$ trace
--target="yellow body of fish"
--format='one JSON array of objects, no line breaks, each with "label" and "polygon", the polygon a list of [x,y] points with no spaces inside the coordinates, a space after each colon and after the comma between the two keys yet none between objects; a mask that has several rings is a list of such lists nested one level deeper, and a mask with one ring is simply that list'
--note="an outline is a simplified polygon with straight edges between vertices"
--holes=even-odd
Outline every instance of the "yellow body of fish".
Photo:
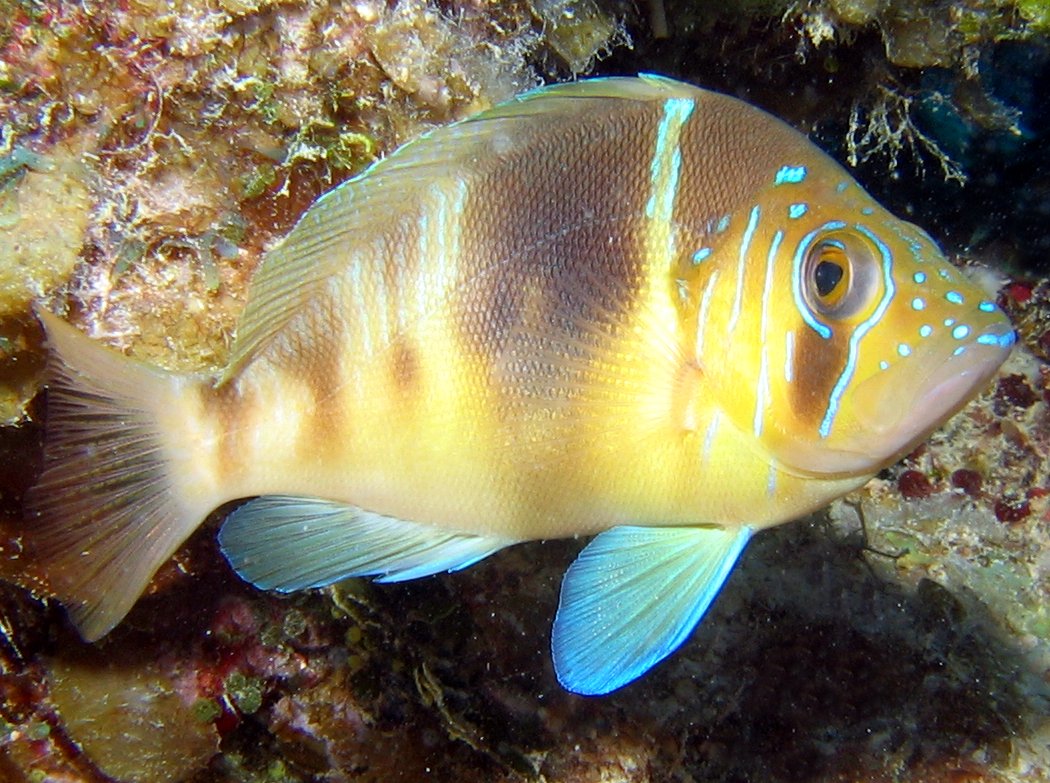
[{"label": "yellow body of fish", "polygon": [[155,571],[209,511],[230,500],[256,497],[228,517],[219,539],[237,572],[259,586],[289,591],[359,574],[394,580],[462,567],[508,544],[524,540],[601,533],[568,571],[554,632],[555,664],[563,684],[582,693],[604,693],[636,677],[679,645],[706,609],[752,531],[797,517],[856,487],[916,443],[973,395],[1001,363],[1014,339],[1006,318],[950,265],[923,231],[886,213],[836,164],[783,123],[739,101],[662,78],[596,80],[542,89],[412,143],[317,201],[281,245],[268,255],[255,279],[228,369],[215,381],[167,375],[108,353],[44,313],[53,352],[47,469],[30,502],[40,516],[35,557],[85,637],[95,639],[119,622]]}]

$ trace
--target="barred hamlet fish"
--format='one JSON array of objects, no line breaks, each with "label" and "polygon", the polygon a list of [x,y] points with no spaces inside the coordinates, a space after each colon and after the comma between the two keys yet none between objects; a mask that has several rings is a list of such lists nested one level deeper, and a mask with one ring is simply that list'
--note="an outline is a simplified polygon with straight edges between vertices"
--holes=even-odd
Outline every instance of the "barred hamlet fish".
[{"label": "barred hamlet fish", "polygon": [[927,234],[881,209],[846,172],[788,126],[743,102],[660,77],[596,79],[540,89],[412,142],[318,200],[259,268],[226,370],[214,379],[169,374],[114,354],[43,311],[51,355],[45,472],[28,500],[33,519],[30,562],[87,640],[99,639],[124,617],[154,574],[211,510],[233,499],[253,498],[228,515],[219,535],[221,550],[239,575],[264,590],[294,591],[361,575],[391,582],[460,569],[518,541],[597,534],[566,573],[551,637],[555,669],[564,688],[584,694],[607,693],[635,679],[678,647],[698,623],[754,531],[804,515],[853,489],[913,447],[978,391],[1008,354],[1015,334],[1003,314],[947,262]]}]

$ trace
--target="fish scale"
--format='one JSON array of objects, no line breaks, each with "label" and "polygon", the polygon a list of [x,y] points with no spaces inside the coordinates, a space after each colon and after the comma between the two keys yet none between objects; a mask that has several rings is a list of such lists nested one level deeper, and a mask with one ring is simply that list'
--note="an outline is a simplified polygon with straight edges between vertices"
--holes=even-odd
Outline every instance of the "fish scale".
[{"label": "fish scale", "polygon": [[116,356],[42,310],[51,350],[45,471],[27,501],[34,524],[24,559],[25,577],[61,600],[84,638],[97,639],[118,624],[155,572],[211,510],[231,500],[249,499],[225,518],[219,544],[235,571],[260,588],[291,592],[361,575],[394,582],[459,569],[520,540],[595,535],[566,573],[551,639],[556,673],[564,687],[582,694],[608,693],[638,677],[686,641],[755,531],[801,516],[859,486],[918,442],[980,390],[1006,356],[1015,337],[1002,312],[948,263],[927,234],[887,213],[834,162],[786,124],[740,101],[657,76],[592,80],[543,88],[415,140],[318,200],[256,272],[229,365],[212,380],[168,374]]}]

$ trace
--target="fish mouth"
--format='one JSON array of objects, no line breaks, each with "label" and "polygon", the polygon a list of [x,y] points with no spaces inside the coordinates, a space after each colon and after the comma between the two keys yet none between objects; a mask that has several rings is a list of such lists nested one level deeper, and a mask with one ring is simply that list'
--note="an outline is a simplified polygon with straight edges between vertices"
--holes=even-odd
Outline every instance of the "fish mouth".
[{"label": "fish mouth", "polygon": [[[943,357],[943,353],[933,348],[913,355],[907,365],[903,364],[863,381],[853,392],[853,400],[866,451],[873,458],[887,463],[905,454],[962,407],[984,387],[1007,357],[1014,342],[1013,331],[1008,329],[1001,334],[990,334],[982,341],[975,341],[965,344],[962,351]],[[911,380],[903,380],[903,373],[915,372],[915,368],[930,368],[915,374]]]}]

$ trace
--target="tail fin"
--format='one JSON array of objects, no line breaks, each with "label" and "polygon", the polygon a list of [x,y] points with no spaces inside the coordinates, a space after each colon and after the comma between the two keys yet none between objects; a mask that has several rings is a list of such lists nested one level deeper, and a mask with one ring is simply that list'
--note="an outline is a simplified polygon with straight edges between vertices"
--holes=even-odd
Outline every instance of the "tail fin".
[{"label": "tail fin", "polygon": [[156,414],[175,407],[191,381],[124,357],[98,344],[52,314],[40,311],[37,315],[45,326],[50,350],[44,473],[26,498],[29,569],[65,606],[84,639],[94,641],[107,633],[126,615],[158,569],[198,525],[203,514],[198,504],[187,504],[173,484],[170,452]]}]

